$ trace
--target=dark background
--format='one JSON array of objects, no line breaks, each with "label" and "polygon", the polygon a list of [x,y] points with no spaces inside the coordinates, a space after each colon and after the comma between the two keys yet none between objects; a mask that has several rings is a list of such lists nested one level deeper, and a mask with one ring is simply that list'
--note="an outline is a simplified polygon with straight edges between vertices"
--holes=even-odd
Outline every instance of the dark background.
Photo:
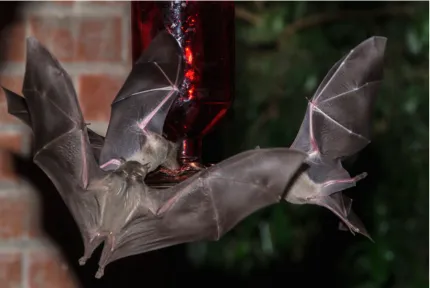
[{"label": "dark background", "polygon": [[[337,230],[338,219],[324,208],[281,204],[259,211],[244,221],[220,241],[188,244],[127,258],[110,264],[103,279],[94,280],[98,255],[94,255],[86,267],[77,267],[77,260],[82,254],[82,245],[77,229],[59,196],[45,175],[27,159],[17,159],[19,171],[33,179],[43,195],[45,228],[54,241],[61,246],[84,287],[146,287],[153,284],[158,287],[239,285],[249,287],[263,287],[279,285],[293,287],[310,287],[316,285],[335,287],[370,288],[385,287],[414,288],[429,287],[428,248],[428,175],[428,118],[429,76],[428,71],[429,35],[428,2],[257,2],[253,3],[239,2],[236,6],[236,97],[234,106],[219,126],[204,140],[204,157],[206,161],[218,161],[236,153],[259,145],[263,147],[289,146],[292,142],[304,115],[306,103],[332,65],[353,47],[373,35],[388,37],[385,61],[385,75],[375,111],[373,142],[347,165],[352,175],[365,171],[370,175],[347,193],[354,198],[353,207],[367,227],[375,242]],[[12,19],[15,3],[0,4],[0,21],[2,26]],[[63,219],[60,226],[49,220],[54,217]]]}]

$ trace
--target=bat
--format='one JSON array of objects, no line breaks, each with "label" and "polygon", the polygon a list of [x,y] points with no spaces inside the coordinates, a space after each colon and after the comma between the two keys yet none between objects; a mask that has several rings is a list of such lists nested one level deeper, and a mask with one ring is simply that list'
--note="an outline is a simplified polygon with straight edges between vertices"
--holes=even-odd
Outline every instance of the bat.
[{"label": "bat", "polygon": [[[205,239],[218,239],[242,219],[257,209],[279,201],[288,182],[302,164],[307,155],[303,152],[287,148],[253,150],[239,154],[195,175],[187,180],[171,188],[162,190],[152,189],[145,185],[144,178],[150,169],[149,165],[132,160],[126,161],[113,171],[107,171],[100,168],[94,156],[95,152],[91,145],[87,127],[80,110],[76,94],[69,76],[56,59],[34,38],[28,38],[27,43],[27,60],[23,88],[24,98],[7,91],[8,110],[32,127],[34,142],[34,162],[42,169],[55,185],[79,227],[84,243],[84,255],[79,261],[83,265],[98,245],[105,242],[100,262],[100,268],[96,275],[101,278],[105,266],[111,262],[124,257],[180,243]],[[276,167],[277,175],[271,170]],[[247,167],[246,171],[242,171],[241,167]]]},{"label": "bat", "polygon": [[[126,161],[133,160],[149,166],[149,172],[154,171],[160,164],[171,170],[179,168],[176,158],[176,151],[178,146],[162,137],[162,132],[166,116],[171,105],[178,95],[178,85],[183,79],[183,64],[180,47],[175,39],[167,32],[161,32],[154,39],[146,50],[137,61],[112,104],[111,117],[106,138],[87,128],[88,134],[94,155],[104,170],[113,170]],[[8,105],[8,112],[21,120],[28,125],[32,126],[26,100],[8,89],[4,88]]]},{"label": "bat", "polygon": [[149,167],[149,173],[161,165],[171,170],[179,168],[176,158],[177,145],[165,139],[162,135],[165,119],[172,104],[178,95],[179,88],[184,76],[184,65],[180,47],[177,41],[167,32],[163,31],[155,37],[147,49],[133,66],[132,70],[112,104],[111,115],[105,140],[100,156],[101,167],[106,170],[115,170],[122,163],[129,161],[136,161]]},{"label": "bat", "polygon": [[386,37],[371,37],[360,44],[334,65],[321,83],[308,105],[305,117],[298,134],[291,147],[305,152],[309,155],[305,162],[310,166],[306,172],[300,175],[301,181],[295,182],[313,189],[293,186],[287,195],[286,201],[296,204],[312,204],[326,207],[338,216],[347,227],[341,224],[341,228],[360,233],[370,238],[364,226],[351,209],[352,200],[340,192],[354,186],[356,182],[364,178],[368,174],[362,173],[352,178],[342,166],[341,160],[354,155],[370,143],[372,111],[383,76],[383,61],[386,42]]},{"label": "bat", "polygon": [[[158,165],[163,165],[168,156],[152,156],[170,145],[160,133],[169,104],[177,91],[183,71],[174,43],[169,40],[170,35],[166,33],[158,35],[136,64],[112,105],[112,115],[106,139],[88,129],[82,115],[74,88],[69,76],[54,56],[34,38],[27,39],[27,58],[23,89],[24,98],[6,91],[9,111],[32,127],[34,142],[34,161],[47,175],[55,185],[79,227],[84,242],[84,256],[78,261],[83,265],[99,245],[104,243],[96,278],[102,278],[106,265],[122,258],[182,243],[204,240],[217,240],[250,214],[262,208],[284,200],[296,204],[315,204],[329,208],[348,225],[356,222],[349,212],[351,204],[341,195],[346,179],[352,186],[357,178],[336,178],[340,172],[348,174],[341,166],[340,158],[363,149],[348,134],[342,135],[335,128],[328,132],[339,136],[340,147],[331,151],[322,124],[328,119],[322,118],[315,124],[313,108],[309,109],[296,140],[290,148],[253,149],[238,154],[197,173],[183,182],[166,189],[154,189],[145,184],[145,176]],[[363,69],[344,78],[333,81],[326,77],[320,90],[331,91],[331,97],[340,91],[334,88],[345,87],[357,80],[369,80],[362,75],[373,75],[367,66],[375,68],[375,57],[367,59],[368,55],[374,53],[374,46],[370,45],[361,49],[364,59]],[[167,87],[154,80],[154,72],[159,72],[170,85],[168,90],[156,90],[152,87]],[[344,104],[335,102],[335,111],[342,110]],[[131,138],[131,144],[125,143],[118,135]],[[362,119],[357,116],[351,123],[357,126]],[[306,142],[313,143],[318,147],[318,154],[314,153],[313,146]],[[364,105],[361,113],[368,114],[368,105]],[[113,159],[113,167],[102,166]],[[143,75],[147,78],[138,79],[133,75]],[[346,63],[354,57],[346,56]],[[332,75],[337,76],[340,72],[333,71]],[[348,67],[354,71],[355,64]],[[97,160],[102,145],[99,163]],[[359,129],[353,133],[364,133]],[[321,95],[311,100],[315,102]],[[137,85],[140,81],[148,83]],[[325,196],[330,200],[321,200]]]}]

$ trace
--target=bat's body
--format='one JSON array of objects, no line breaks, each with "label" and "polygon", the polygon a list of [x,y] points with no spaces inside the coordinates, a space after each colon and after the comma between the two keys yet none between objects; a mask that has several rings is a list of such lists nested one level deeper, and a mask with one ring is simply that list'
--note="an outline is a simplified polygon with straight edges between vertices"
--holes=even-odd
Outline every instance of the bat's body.
[{"label": "bat's body", "polygon": [[[145,183],[146,175],[161,165],[169,169],[176,169],[176,145],[166,140],[161,134],[167,112],[177,93],[177,88],[183,76],[182,62],[174,38],[163,32],[154,41],[135,66],[113,103],[110,124],[105,138],[88,129],[84,121],[71,80],[59,63],[37,40],[30,38],[27,42],[27,63],[23,91],[25,99],[5,89],[10,112],[32,128],[34,136],[34,161],[54,183],[77,223],[84,240],[85,252],[79,263],[84,264],[98,245],[105,242],[96,277],[101,277],[107,264],[121,258],[177,244],[202,240],[217,240],[243,219],[257,210],[284,200],[296,204],[313,204],[323,206],[334,212],[351,230],[367,235],[363,226],[350,210],[351,200],[343,196],[341,191],[354,185],[363,175],[351,178],[341,164],[341,159],[360,151],[368,142],[371,104],[375,92],[365,83],[379,80],[384,38],[372,38],[359,45],[354,53],[346,57],[345,62],[328,75],[309,104],[305,119],[298,135],[291,148],[256,149],[240,153],[198,173],[171,188],[159,190],[148,187]],[[345,117],[343,112],[353,105],[360,108]],[[368,91],[366,95],[359,95],[360,91]],[[346,77],[350,69],[353,75]]]},{"label": "bat's body", "polygon": [[[83,265],[93,251],[101,242],[106,241],[99,264],[100,268],[97,276],[101,277],[104,266],[110,262],[128,256],[181,243],[202,240],[217,240],[244,218],[256,210],[280,201],[286,186],[306,158],[306,154],[300,151],[283,148],[253,150],[241,153],[201,172],[169,189],[151,189],[143,183],[148,168],[135,161],[127,162],[115,171],[109,173],[102,179],[91,183],[87,189],[83,207],[93,206],[96,197],[102,208],[94,222],[86,223],[86,230],[90,231],[84,257],[80,260]],[[248,166],[246,173],[237,170]],[[272,171],[273,167],[277,167],[276,172]],[[84,212],[77,210],[77,215]]]}]

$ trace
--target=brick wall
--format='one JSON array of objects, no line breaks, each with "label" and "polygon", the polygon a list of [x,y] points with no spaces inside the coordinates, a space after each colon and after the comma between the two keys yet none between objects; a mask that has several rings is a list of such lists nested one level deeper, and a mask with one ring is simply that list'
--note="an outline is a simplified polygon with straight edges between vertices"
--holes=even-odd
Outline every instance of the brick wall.
[{"label": "brick wall", "polygon": [[[35,2],[27,4],[23,9],[21,19],[7,29],[8,45],[6,53],[6,65],[1,69],[0,80],[1,84],[13,91],[21,94],[25,63],[25,37],[32,35],[38,38],[60,61],[73,80],[86,121],[91,123],[91,129],[104,133],[110,110],[110,103],[119,89],[130,69],[130,53],[129,2],[86,2],[60,1],[58,2]],[[66,264],[64,256],[55,244],[40,227],[41,202],[38,189],[29,181],[19,178],[15,170],[12,152],[28,157],[31,136],[28,128],[7,114],[4,96],[0,91],[0,288],[19,287],[43,288],[58,287],[78,287],[76,278]]]}]

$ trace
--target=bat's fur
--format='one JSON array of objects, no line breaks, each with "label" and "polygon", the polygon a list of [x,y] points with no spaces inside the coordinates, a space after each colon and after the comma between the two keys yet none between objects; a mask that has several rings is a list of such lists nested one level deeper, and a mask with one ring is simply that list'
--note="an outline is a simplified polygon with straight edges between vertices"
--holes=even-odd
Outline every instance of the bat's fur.
[{"label": "bat's fur", "polygon": [[139,150],[126,161],[135,161],[148,166],[148,172],[152,172],[160,166],[164,167],[171,170],[175,170],[179,168],[177,157],[179,144],[170,141],[158,134],[148,131],[146,133],[146,139],[140,150]]},{"label": "bat's fur", "polygon": [[302,170],[292,182],[292,184],[287,191],[285,198],[286,201],[293,204],[306,204],[309,200],[318,195],[321,190],[321,184],[316,183],[310,179],[308,175],[305,170]]}]

